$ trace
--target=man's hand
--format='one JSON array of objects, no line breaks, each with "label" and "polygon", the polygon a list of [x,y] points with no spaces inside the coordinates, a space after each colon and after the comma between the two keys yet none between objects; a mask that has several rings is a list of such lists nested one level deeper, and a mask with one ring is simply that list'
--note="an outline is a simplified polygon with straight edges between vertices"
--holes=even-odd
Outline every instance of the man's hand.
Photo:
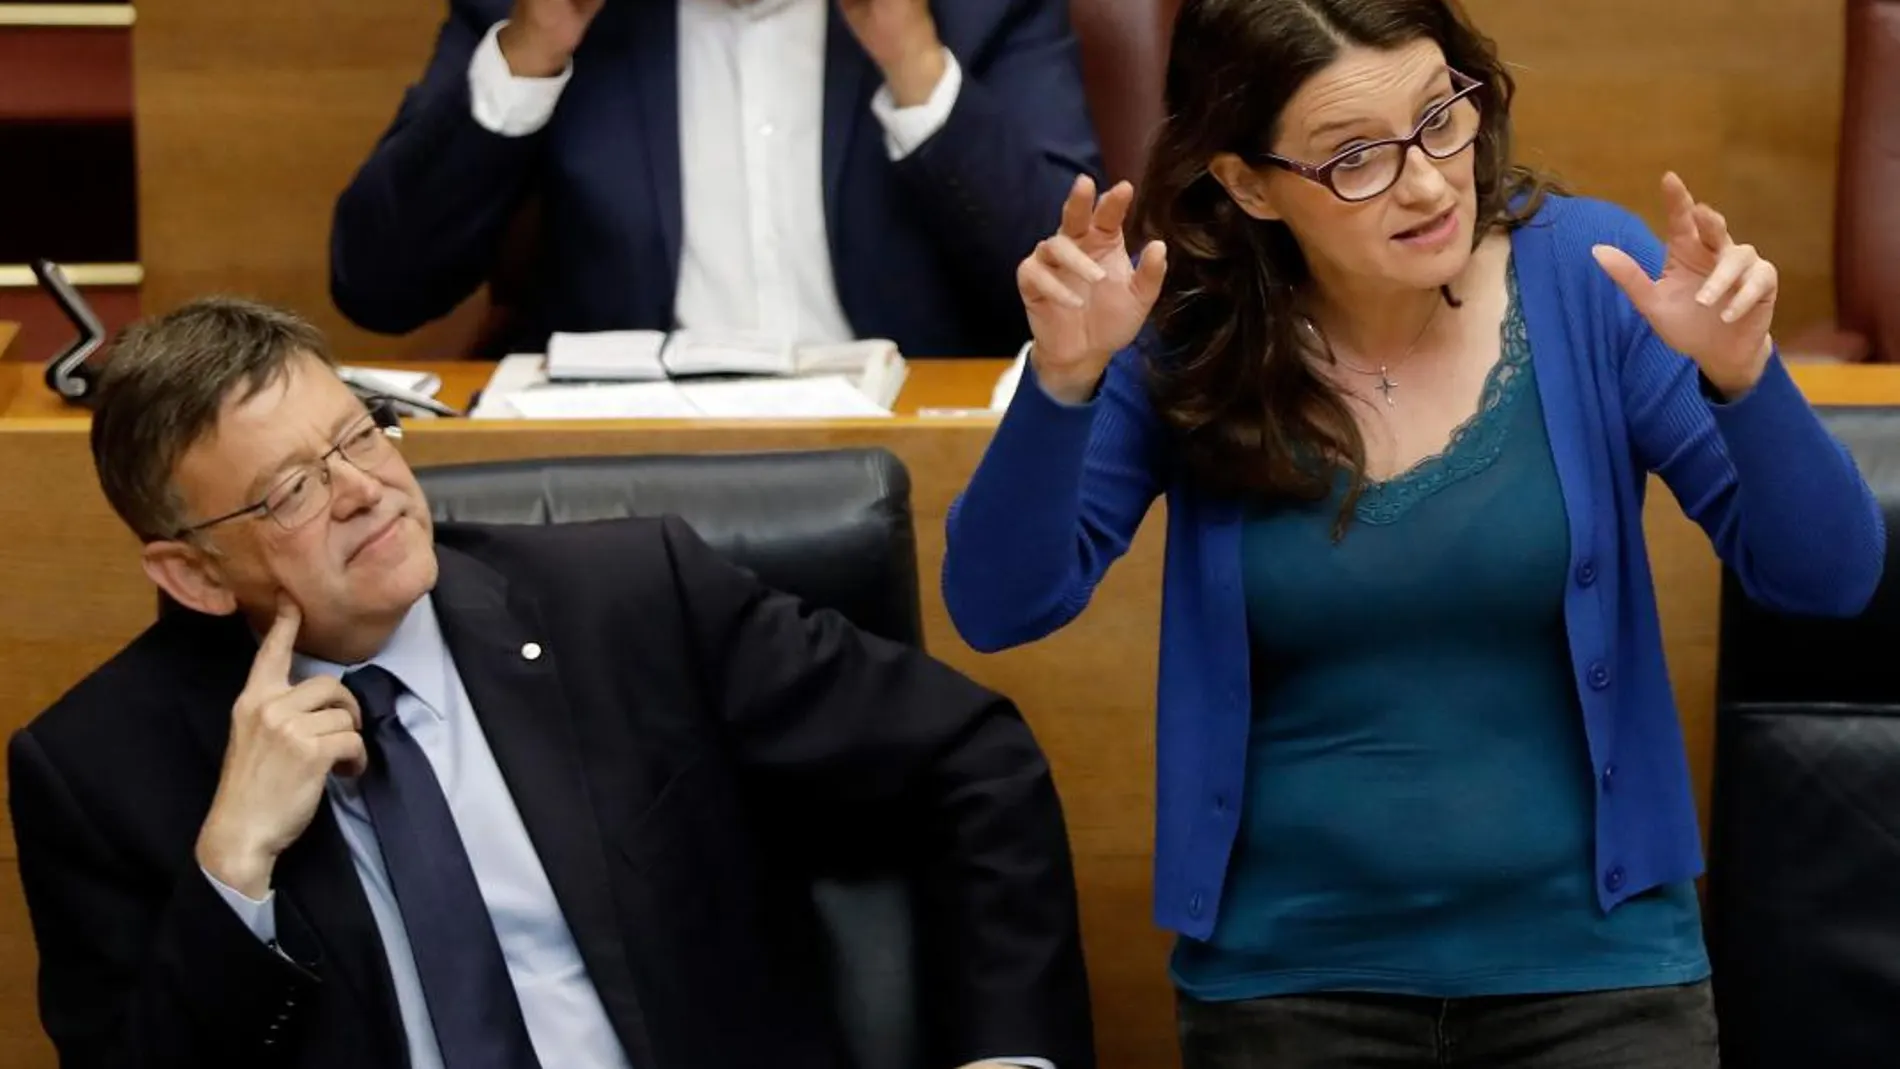
[{"label": "man's hand", "polygon": [[566,68],[594,18],[604,6],[605,0],[515,0],[508,24],[498,34],[498,43],[512,73],[518,77],[544,78],[558,75]]},{"label": "man's hand", "polygon": [[233,708],[231,728],[219,784],[196,846],[197,862],[218,881],[254,900],[267,895],[276,859],[306,830],[323,796],[325,780],[332,770],[354,775],[366,768],[366,751],[360,732],[360,709],[341,681],[323,675],[292,687],[288,680],[301,613],[287,598],[281,598],[277,617],[261,644],[248,679]]},{"label": "man's hand", "polygon": [[898,108],[924,105],[946,70],[943,48],[927,0],[837,0],[848,26],[879,68]]}]

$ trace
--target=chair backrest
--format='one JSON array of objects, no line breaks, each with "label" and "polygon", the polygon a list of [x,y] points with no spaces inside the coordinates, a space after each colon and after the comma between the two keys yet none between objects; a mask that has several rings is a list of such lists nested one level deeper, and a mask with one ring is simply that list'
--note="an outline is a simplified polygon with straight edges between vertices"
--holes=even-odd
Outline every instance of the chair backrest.
[{"label": "chair backrest", "polygon": [[1070,0],[1070,18],[1079,41],[1086,95],[1101,144],[1109,182],[1125,179],[1139,182],[1150,145],[1164,115],[1163,89],[1172,25],[1180,0]]},{"label": "chair backrest", "polygon": [[[1730,1069],[1889,1064],[1900,1040],[1900,869],[1900,574],[1900,540],[1890,539],[1885,581],[1862,617],[1847,621],[1780,616],[1748,603],[1731,573],[1724,577],[1718,671],[1718,709],[1707,927],[1715,969],[1723,1064]],[[1900,409],[1824,409],[1829,428],[1848,445],[1881,502],[1890,534],[1900,532]]]},{"label": "chair backrest", "polygon": [[1846,0],[1845,75],[1836,214],[1837,319],[1841,326],[1868,338],[1871,360],[1900,361],[1900,263],[1900,202],[1893,194],[1900,186],[1900,50],[1900,0]]},{"label": "chair backrest", "polygon": [[[680,517],[725,558],[751,570],[770,586],[839,612],[867,632],[922,647],[922,631],[908,473],[897,458],[881,449],[802,453],[602,457],[522,461],[420,469],[417,474],[437,520],[491,523],[549,523],[670,514]],[[815,880],[812,895],[828,955],[841,1033],[855,1069],[923,1069],[923,1049],[918,1020],[910,889],[900,877],[850,875]]]}]

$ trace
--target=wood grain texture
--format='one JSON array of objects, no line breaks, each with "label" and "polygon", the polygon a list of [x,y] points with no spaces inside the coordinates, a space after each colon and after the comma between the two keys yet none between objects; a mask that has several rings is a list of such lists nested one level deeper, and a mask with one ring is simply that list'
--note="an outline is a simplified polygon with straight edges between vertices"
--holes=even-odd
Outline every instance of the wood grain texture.
[{"label": "wood grain texture", "polygon": [[1784,336],[1833,314],[1833,217],[1843,63],[1844,0],[1598,0],[1581,4],[1530,4],[1505,0],[1464,0],[1474,22],[1496,40],[1519,85],[1515,115],[1520,159],[1558,174],[1580,193],[1617,201],[1658,227],[1662,221],[1660,178],[1674,168],[1696,195],[1725,213],[1738,240],[1753,243],[1780,268],[1782,284],[1776,331]]},{"label": "wood grain texture", "polygon": [[475,299],[448,320],[409,337],[394,340],[360,331],[337,314],[328,296],[328,232],[335,199],[394,115],[404,88],[421,75],[446,4],[432,0],[306,0],[285,5],[236,0],[171,0],[142,7],[134,38],[143,230],[141,250],[148,269],[147,307],[158,311],[207,292],[239,293],[290,306],[314,318],[349,358],[449,358],[463,356],[485,306]]},{"label": "wood grain texture", "polygon": [[[13,342],[19,333],[20,325],[15,322],[0,322],[0,360],[5,360],[11,348]],[[10,394],[0,400],[0,410],[11,400]]]},{"label": "wood grain texture", "polygon": [[[395,4],[348,0],[263,5],[235,0],[169,0],[141,8],[135,35],[144,258],[150,273],[147,306],[156,310],[209,291],[243,292],[288,304],[314,317],[349,359],[460,357],[484,313],[479,297],[446,322],[401,340],[370,335],[347,325],[329,302],[326,240],[334,200],[393,114],[404,87],[419,75],[444,6],[425,0]],[[1563,5],[1467,0],[1476,23],[1496,38],[1519,79],[1518,126],[1521,157],[1564,176],[1578,192],[1618,201],[1659,222],[1659,175],[1672,167],[1782,269],[1781,332],[1832,316],[1832,207],[1841,79],[1843,0],[1609,0]],[[1114,142],[1123,155],[1140,137],[1117,125]],[[1139,20],[1152,0],[1128,0]]]},{"label": "wood grain texture", "polygon": [[130,30],[121,28],[15,27],[0,30],[0,121],[102,120],[131,118],[134,103]]},{"label": "wood grain texture", "polygon": [[[1162,1069],[1175,1064],[1171,994],[1164,966],[1170,940],[1149,922],[1149,863],[1153,830],[1153,711],[1165,516],[1157,509],[1082,616],[1062,632],[1030,647],[992,656],[976,655],[954,634],[938,586],[946,510],[979,461],[993,430],[985,420],[901,418],[882,423],[710,427],[692,424],[419,422],[403,446],[417,465],[559,455],[700,452],[880,445],[898,454],[912,474],[927,641],[938,657],[1018,701],[1050,757],[1065,803],[1074,845],[1103,1069]],[[0,397],[10,375],[20,388],[13,411],[0,418],[0,573],[10,577],[0,603],[0,733],[11,733],[116,650],[151,619],[154,595],[137,567],[134,541],[118,524],[95,486],[82,416],[33,407],[34,369],[0,365]],[[1652,487],[1645,522],[1668,663],[1684,728],[1697,802],[1706,817],[1712,760],[1719,567],[1706,541],[1658,481]],[[0,988],[17,994],[0,1001],[0,1066],[52,1069],[51,1052],[37,1028],[31,994],[34,956],[14,868],[0,865]],[[1900,367],[1796,367],[1796,380],[1817,404],[1900,404]],[[970,405],[987,396],[987,380],[955,364],[946,378],[921,364],[909,403]],[[480,378],[467,366],[454,372],[453,388],[465,391]],[[0,827],[0,861],[14,858],[10,828]]]}]

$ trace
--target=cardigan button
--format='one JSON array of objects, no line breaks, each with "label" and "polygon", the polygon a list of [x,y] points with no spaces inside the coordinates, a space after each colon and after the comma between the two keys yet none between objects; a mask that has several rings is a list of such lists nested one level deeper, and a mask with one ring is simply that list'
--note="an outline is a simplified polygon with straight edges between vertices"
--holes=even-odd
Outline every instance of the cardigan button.
[{"label": "cardigan button", "polygon": [[1596,571],[1593,560],[1586,558],[1578,566],[1576,570],[1576,582],[1581,587],[1587,588],[1593,585],[1596,580]]},{"label": "cardigan button", "polygon": [[1190,896],[1188,904],[1188,910],[1191,917],[1198,918],[1202,915],[1204,906],[1204,900],[1201,892],[1195,891]]},{"label": "cardigan button", "polygon": [[1606,871],[1604,878],[1604,884],[1607,890],[1614,893],[1621,889],[1625,881],[1625,873],[1623,867],[1617,866]]},{"label": "cardigan button", "polygon": [[1598,661],[1590,665],[1587,672],[1587,681],[1591,688],[1600,691],[1607,689],[1611,682],[1611,674],[1604,662]]},{"label": "cardigan button", "polygon": [[1612,790],[1613,782],[1616,770],[1616,766],[1613,764],[1606,764],[1601,773],[1601,783],[1602,791],[1607,794]]}]

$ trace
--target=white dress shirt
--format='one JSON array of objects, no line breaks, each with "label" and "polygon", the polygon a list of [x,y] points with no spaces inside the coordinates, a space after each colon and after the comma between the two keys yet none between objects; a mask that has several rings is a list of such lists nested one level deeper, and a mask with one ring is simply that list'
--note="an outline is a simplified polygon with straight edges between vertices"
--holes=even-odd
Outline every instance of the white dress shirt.
[{"label": "white dress shirt", "polygon": [[[675,304],[677,327],[758,332],[792,342],[839,342],[855,337],[837,296],[826,229],[822,169],[827,0],[679,0],[679,80],[683,237]],[[520,78],[511,73],[497,41],[501,22],[492,27],[471,60],[469,75],[473,116],[483,127],[503,136],[527,136],[550,120],[573,66],[551,78]],[[870,107],[884,128],[887,151],[894,161],[909,155],[945,125],[960,90],[963,72],[946,48],[945,73],[924,104],[898,109],[887,86],[878,89]]]},{"label": "white dress shirt", "polygon": [[[442,635],[431,599],[418,600],[383,651],[369,661],[391,672],[406,688],[396,702],[396,715],[425,753],[446,797],[497,934],[537,1059],[543,1067],[574,1066],[626,1069],[630,1065],[581,958],[571,932],[500,771]],[[415,961],[373,824],[356,780],[332,775],[326,791],[384,946],[413,1069],[442,1069],[443,1064]],[[274,894],[255,901],[212,878],[213,885],[261,941],[275,939]],[[320,674],[341,677],[346,667],[298,655],[293,662],[293,681]]]}]

